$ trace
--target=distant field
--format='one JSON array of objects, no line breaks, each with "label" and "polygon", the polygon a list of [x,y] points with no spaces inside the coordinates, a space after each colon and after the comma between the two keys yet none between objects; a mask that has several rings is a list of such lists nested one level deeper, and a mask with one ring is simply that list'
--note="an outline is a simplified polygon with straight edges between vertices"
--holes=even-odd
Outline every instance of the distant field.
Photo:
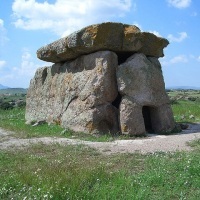
[{"label": "distant field", "polygon": [[167,90],[167,94],[171,97],[185,96],[186,97],[196,97],[200,98],[200,90]]},{"label": "distant field", "polygon": [[12,94],[10,95],[19,94],[26,94],[27,90],[28,89],[20,88],[10,88],[6,89],[0,89],[0,94]]},{"label": "distant field", "polygon": [[170,90],[172,91],[167,91],[171,101],[173,113],[174,113],[174,117],[176,122],[200,122],[200,91],[198,90]]},{"label": "distant field", "polygon": [[0,112],[2,112],[1,109],[4,110],[11,109],[15,107],[23,106],[24,107],[26,103],[26,94],[27,90],[22,88],[14,88],[10,89],[0,89]]}]

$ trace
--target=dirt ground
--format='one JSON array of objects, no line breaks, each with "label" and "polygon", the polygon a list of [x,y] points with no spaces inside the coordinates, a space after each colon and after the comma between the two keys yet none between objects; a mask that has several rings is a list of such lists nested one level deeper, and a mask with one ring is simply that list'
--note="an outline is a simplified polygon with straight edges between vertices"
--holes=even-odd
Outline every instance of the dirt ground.
[{"label": "dirt ground", "polygon": [[84,141],[76,139],[72,139],[52,137],[33,138],[29,139],[22,139],[14,137],[14,132],[6,131],[0,128],[0,149],[7,149],[24,148],[32,144],[38,143],[49,144],[54,143],[58,143],[64,145],[72,145],[83,144],[96,149],[101,152],[106,154],[119,153],[130,153],[139,152],[144,154],[148,153],[152,153],[160,151],[166,152],[183,151],[181,150],[188,151],[192,149],[192,148],[186,144],[191,141],[196,139],[200,139],[200,123],[195,124],[190,124],[188,129],[184,130],[180,133],[175,135],[157,135],[149,134],[148,137],[129,140],[116,140],[112,142],[98,142]]}]

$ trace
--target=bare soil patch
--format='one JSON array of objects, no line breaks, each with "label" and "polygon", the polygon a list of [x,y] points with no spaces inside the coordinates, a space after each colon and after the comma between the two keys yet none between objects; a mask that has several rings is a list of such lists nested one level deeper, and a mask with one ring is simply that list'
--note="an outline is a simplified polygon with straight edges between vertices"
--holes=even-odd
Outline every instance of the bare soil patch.
[{"label": "bare soil patch", "polygon": [[181,133],[174,135],[163,135],[149,134],[147,137],[128,140],[116,140],[112,142],[98,142],[84,141],[77,139],[72,139],[53,137],[46,137],[38,138],[22,139],[14,137],[14,132],[7,131],[0,128],[0,149],[11,149],[24,148],[32,144],[41,143],[45,144],[58,143],[62,145],[76,145],[83,144],[96,149],[101,152],[106,154],[119,153],[130,153],[139,152],[143,154],[156,152],[160,151],[165,152],[184,151],[188,151],[192,149],[187,143],[193,140],[200,139],[200,123],[195,124],[189,124],[189,128],[187,130],[183,130]]}]

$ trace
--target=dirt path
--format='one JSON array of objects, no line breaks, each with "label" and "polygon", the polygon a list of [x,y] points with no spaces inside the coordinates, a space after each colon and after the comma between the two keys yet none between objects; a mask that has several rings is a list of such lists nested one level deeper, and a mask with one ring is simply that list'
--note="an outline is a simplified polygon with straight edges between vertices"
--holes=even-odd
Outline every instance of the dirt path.
[{"label": "dirt path", "polygon": [[136,152],[147,153],[152,153],[158,151],[171,152],[179,150],[179,151],[183,150],[187,151],[192,149],[187,144],[187,142],[197,139],[200,139],[200,123],[198,124],[190,124],[189,128],[181,133],[176,135],[150,135],[145,138],[141,138],[130,140],[118,140],[111,142],[97,142],[83,141],[76,139],[72,139],[52,137],[35,138],[27,139],[20,139],[13,137],[13,132],[6,131],[0,128],[0,149],[20,148],[25,147],[31,144],[40,143],[48,144],[53,143],[59,143],[65,145],[73,144],[71,145],[83,144],[87,145],[100,151],[107,154],[116,153],[123,153],[127,152],[132,153]]}]

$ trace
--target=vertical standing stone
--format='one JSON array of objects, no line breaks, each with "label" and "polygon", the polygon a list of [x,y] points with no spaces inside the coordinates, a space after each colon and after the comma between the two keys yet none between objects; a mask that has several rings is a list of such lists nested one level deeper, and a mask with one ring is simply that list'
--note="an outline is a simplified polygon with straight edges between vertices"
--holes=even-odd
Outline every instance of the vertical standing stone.
[{"label": "vertical standing stone", "polygon": [[32,121],[44,120],[50,123],[54,122],[60,124],[64,127],[77,131],[89,132],[93,133],[98,132],[110,132],[115,133],[119,131],[118,124],[118,116],[117,109],[112,104],[118,93],[116,80],[117,56],[115,53],[108,51],[101,51],[88,55],[79,57],[79,58],[73,61],[62,64],[56,64],[51,67],[38,69],[35,76],[31,81],[27,96],[26,120],[30,123]]},{"label": "vertical standing stone", "polygon": [[127,96],[122,97],[122,101],[120,107],[120,125],[122,134],[131,135],[143,135],[145,132],[145,126],[143,117],[142,112],[142,106],[133,101],[134,100]]},{"label": "vertical standing stone", "polygon": [[[120,108],[120,121],[121,131],[123,134],[136,135],[144,135],[147,131],[149,125],[152,132],[156,132],[171,131],[175,126],[172,113],[171,108],[169,104],[169,99],[165,91],[165,87],[160,64],[158,59],[151,57],[147,57],[143,54],[137,53],[127,59],[127,61],[119,66],[117,72],[118,89],[123,99]],[[147,107],[147,109],[143,109],[143,107]]]}]

